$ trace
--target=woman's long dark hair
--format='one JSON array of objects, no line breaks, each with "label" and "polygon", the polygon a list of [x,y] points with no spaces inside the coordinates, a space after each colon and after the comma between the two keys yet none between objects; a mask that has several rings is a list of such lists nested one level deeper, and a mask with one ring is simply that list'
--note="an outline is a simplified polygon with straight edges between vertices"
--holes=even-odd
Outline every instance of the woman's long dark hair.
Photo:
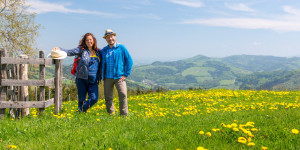
[{"label": "woman's long dark hair", "polygon": [[97,50],[97,41],[93,34],[91,33],[86,33],[80,41],[79,43],[79,47],[82,49],[87,49],[88,48],[86,44],[85,43],[87,36],[92,36],[94,43],[92,47],[93,50]]}]

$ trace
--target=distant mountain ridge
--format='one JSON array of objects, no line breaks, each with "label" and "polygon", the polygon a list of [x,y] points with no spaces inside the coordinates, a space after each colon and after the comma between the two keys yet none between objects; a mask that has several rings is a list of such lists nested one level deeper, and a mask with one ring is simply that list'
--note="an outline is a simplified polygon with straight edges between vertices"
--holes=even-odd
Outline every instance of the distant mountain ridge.
[{"label": "distant mountain ridge", "polygon": [[[247,87],[244,82],[248,78],[255,78],[255,80],[260,81],[259,75],[266,73],[270,76],[274,75],[279,76],[297,69],[300,68],[300,57],[295,57],[289,58],[283,57],[267,56],[245,55],[237,55],[220,58],[207,57],[202,55],[198,55],[194,57],[175,61],[164,62],[156,61],[149,65],[138,66],[133,68],[130,78],[135,81],[141,83],[147,81],[155,85],[167,87],[171,89],[186,89],[191,87],[210,88],[221,88],[238,89]],[[287,83],[292,78],[298,73],[295,71],[289,75],[284,76]],[[257,85],[248,87],[257,88]],[[276,84],[269,84],[276,87]],[[291,87],[298,87],[294,85],[291,85]],[[258,75],[258,77],[257,73],[262,73]],[[252,79],[251,82],[255,82]],[[250,85],[252,83],[246,83]]]}]

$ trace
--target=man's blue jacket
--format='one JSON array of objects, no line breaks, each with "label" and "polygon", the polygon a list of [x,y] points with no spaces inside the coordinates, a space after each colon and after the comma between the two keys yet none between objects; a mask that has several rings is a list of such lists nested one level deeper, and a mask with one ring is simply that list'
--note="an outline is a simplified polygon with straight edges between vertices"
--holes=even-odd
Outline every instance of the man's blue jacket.
[{"label": "man's blue jacket", "polygon": [[[133,61],[127,49],[124,45],[120,44],[116,44],[113,48],[114,48],[114,54],[113,52],[114,62],[114,79],[118,79],[122,77],[123,75],[126,77],[128,77],[130,75],[133,63]],[[110,47],[108,45],[101,50],[102,59],[102,76],[102,80],[104,79],[105,67],[107,51]]]}]

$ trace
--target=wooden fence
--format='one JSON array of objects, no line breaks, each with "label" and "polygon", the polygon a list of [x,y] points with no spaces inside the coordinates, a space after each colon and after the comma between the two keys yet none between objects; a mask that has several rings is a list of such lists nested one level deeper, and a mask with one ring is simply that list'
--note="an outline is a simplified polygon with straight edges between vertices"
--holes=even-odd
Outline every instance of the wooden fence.
[{"label": "wooden fence", "polygon": [[[55,114],[59,113],[62,107],[62,60],[49,58],[45,58],[44,50],[39,52],[39,58],[29,58],[23,55],[18,58],[14,58],[6,57],[6,52],[4,49],[0,49],[0,95],[0,118],[3,118],[5,115],[5,108],[17,109],[19,113],[22,112],[21,115],[28,115],[25,110],[27,109],[29,114],[29,108],[39,108],[40,113],[44,112],[45,108],[55,104],[54,110]],[[26,68],[28,64],[35,65],[39,65],[39,80],[28,80],[26,70],[24,73],[24,68]],[[39,86],[39,96],[38,101],[29,101],[28,94],[28,86]],[[55,78],[45,79],[45,65],[52,65],[55,64]],[[45,101],[45,86],[53,86],[54,83],[55,91],[54,98],[49,99]],[[26,92],[26,87],[27,89],[27,95]]]}]

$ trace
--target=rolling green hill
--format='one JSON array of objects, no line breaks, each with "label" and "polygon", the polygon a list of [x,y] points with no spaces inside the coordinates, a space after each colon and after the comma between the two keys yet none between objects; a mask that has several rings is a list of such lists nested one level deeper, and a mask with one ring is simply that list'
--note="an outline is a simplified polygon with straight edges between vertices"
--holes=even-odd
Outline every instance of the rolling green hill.
[{"label": "rolling green hill", "polygon": [[[287,58],[283,57],[265,56],[243,55],[239,55],[220,58],[212,58],[199,55],[194,57],[182,60],[169,62],[155,62],[149,65],[140,66],[133,68],[130,78],[135,81],[155,85],[167,87],[171,89],[186,89],[191,87],[196,88],[196,87],[205,88],[220,88],[237,89],[241,88],[248,89],[252,88],[257,89],[262,88],[271,89],[283,87],[283,82],[286,89],[289,85],[293,89],[298,86],[294,85],[299,83],[295,81],[290,81],[293,79],[297,79],[296,74],[297,76],[298,71],[291,72],[300,67],[300,57]],[[274,81],[281,79],[280,82],[271,82],[271,76]]]}]

